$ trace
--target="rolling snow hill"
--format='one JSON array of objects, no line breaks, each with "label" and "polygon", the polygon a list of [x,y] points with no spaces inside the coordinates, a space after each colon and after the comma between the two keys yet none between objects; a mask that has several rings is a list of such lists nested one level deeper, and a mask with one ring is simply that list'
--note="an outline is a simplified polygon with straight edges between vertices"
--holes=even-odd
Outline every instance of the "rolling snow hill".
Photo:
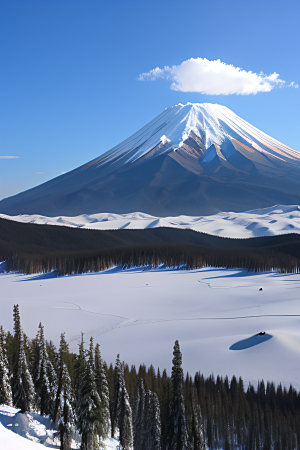
[{"label": "rolling snow hill", "polygon": [[72,217],[65,216],[51,217],[47,217],[39,215],[28,215],[8,216],[4,214],[0,214],[0,218],[12,220],[17,222],[65,226],[84,229],[105,230],[128,229],[145,229],[163,227],[185,229],[189,229],[217,236],[233,238],[247,238],[265,236],[280,235],[290,233],[300,233],[300,206],[293,206],[277,205],[272,207],[238,213],[228,212],[224,212],[209,216],[199,216],[156,217],[143,213],[117,214],[110,213],[88,214]]},{"label": "rolling snow hill", "polygon": [[189,103],[185,105],[180,104],[167,109],[136,133],[120,144],[96,159],[72,171],[60,176],[41,185],[0,202],[0,212],[11,215],[22,214],[36,214],[48,216],[76,216],[82,214],[112,213],[123,214],[137,210],[154,216],[201,215],[215,214],[221,211],[232,211],[237,212],[271,206],[275,204],[300,204],[300,153],[275,140],[251,125],[224,106],[209,103],[197,104]]}]

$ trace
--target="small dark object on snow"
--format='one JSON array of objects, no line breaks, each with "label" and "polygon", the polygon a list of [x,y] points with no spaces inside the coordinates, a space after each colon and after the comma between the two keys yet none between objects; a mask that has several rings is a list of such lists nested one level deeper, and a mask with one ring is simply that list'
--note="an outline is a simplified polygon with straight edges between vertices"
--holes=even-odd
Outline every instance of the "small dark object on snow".
[{"label": "small dark object on snow", "polygon": [[257,334],[261,336],[264,335],[265,335],[265,331],[262,331]]},{"label": "small dark object on snow", "polygon": [[259,291],[262,291],[264,289],[260,288],[259,287]]}]

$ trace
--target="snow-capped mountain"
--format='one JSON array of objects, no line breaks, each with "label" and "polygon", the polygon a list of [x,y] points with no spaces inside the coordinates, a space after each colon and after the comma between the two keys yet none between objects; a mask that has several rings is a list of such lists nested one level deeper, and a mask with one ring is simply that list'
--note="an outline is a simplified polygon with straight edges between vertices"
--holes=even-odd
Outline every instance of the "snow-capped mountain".
[{"label": "snow-capped mountain", "polygon": [[217,104],[188,104],[184,105],[180,104],[169,108],[132,136],[100,157],[74,170],[34,188],[0,202],[0,212],[8,214],[42,214],[47,216],[89,214],[108,212],[122,214],[134,211],[139,211],[156,216],[195,215],[213,214],[221,211],[233,211],[237,212],[280,204],[300,204],[300,153],[286,146],[257,129],[225,107]]},{"label": "snow-capped mountain", "polygon": [[233,150],[229,148],[220,151],[220,147],[227,139],[232,140],[234,148],[238,140],[240,144],[252,147],[266,156],[274,156],[284,161],[288,161],[300,165],[300,153],[294,150],[265,134],[242,119],[225,106],[207,103],[201,104],[188,103],[184,105],[181,104],[168,108],[156,118],[132,136],[95,161],[100,165],[119,160],[124,164],[133,163],[144,157],[153,158],[165,153],[181,150],[191,155],[200,156],[206,154],[202,161],[207,162],[217,155],[225,161],[229,158]]}]

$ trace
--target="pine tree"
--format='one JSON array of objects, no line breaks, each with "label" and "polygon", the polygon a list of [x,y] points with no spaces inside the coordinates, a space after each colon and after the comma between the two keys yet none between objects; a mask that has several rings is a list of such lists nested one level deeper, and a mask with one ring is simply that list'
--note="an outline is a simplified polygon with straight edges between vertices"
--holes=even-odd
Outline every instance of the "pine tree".
[{"label": "pine tree", "polygon": [[170,380],[165,369],[164,369],[162,374],[161,381],[161,396],[160,403],[161,409],[162,443],[162,448],[166,449],[169,443],[169,438],[171,426],[170,410],[171,396],[171,385]]},{"label": "pine tree", "polygon": [[[77,422],[79,430],[82,436],[81,450],[94,450],[99,448],[98,431],[101,425],[101,400],[96,385],[94,369],[94,357],[93,340],[91,337],[90,346],[85,364],[80,366],[80,370],[82,373],[82,378],[79,383],[79,399],[77,402],[77,411],[78,417]],[[83,345],[83,338],[82,340],[82,347]]]},{"label": "pine tree", "polygon": [[25,351],[23,330],[22,332],[19,311],[19,305],[14,305],[14,327],[13,350],[12,364],[13,364],[12,386],[13,404],[16,408],[20,408],[21,412],[30,411],[32,408],[35,394],[33,382],[29,371]]},{"label": "pine tree", "polygon": [[157,395],[149,390],[146,395],[145,402],[144,425],[144,447],[141,447],[147,450],[161,450],[161,427],[160,410],[159,403]]},{"label": "pine tree", "polygon": [[144,444],[145,432],[144,428],[145,422],[145,406],[146,394],[144,386],[143,379],[141,379],[138,387],[136,401],[134,407],[133,421],[134,437],[134,446],[135,450],[140,450],[144,448]]},{"label": "pine tree", "polygon": [[59,352],[58,371],[58,382],[55,402],[52,419],[57,426],[60,434],[61,450],[69,450],[71,447],[71,433],[74,422],[73,399],[71,380],[69,374],[66,363],[66,357],[69,351],[67,342],[66,342],[64,333],[61,335]]},{"label": "pine tree", "polygon": [[115,390],[114,403],[112,423],[112,437],[115,437],[117,429],[118,427],[119,433],[119,437],[120,445],[121,449],[128,450],[133,449],[133,437],[132,416],[132,412],[128,395],[125,384],[124,371],[124,365],[120,363],[119,355],[117,355],[115,370]]},{"label": "pine tree", "polygon": [[114,384],[113,389],[113,395],[111,401],[112,405],[111,406],[111,434],[112,438],[115,438],[119,436],[118,419],[118,409],[120,390],[121,370],[121,364],[120,359],[118,353],[116,360],[115,366],[113,374],[113,380]]},{"label": "pine tree", "polygon": [[203,428],[201,411],[200,406],[197,400],[197,395],[196,390],[194,386],[192,386],[191,393],[192,418],[192,424],[190,436],[191,438],[191,450],[206,450],[206,446],[204,437],[203,432]]},{"label": "pine tree", "polygon": [[120,445],[122,449],[127,450],[133,449],[133,437],[132,416],[132,412],[131,408],[128,394],[125,386],[125,382],[126,381],[122,380],[121,389],[119,399],[118,412],[119,424],[120,436],[119,434]]},{"label": "pine tree", "polygon": [[5,351],[4,344],[5,334],[1,325],[0,328],[0,404],[5,404],[12,407],[12,395],[10,383],[10,379],[8,369],[8,363]]},{"label": "pine tree", "polygon": [[183,389],[183,380],[182,357],[180,350],[179,342],[176,340],[174,345],[172,365],[172,393],[170,415],[169,444],[168,449],[173,450],[184,450],[188,449],[188,439],[186,423],[184,398]]},{"label": "pine tree", "polygon": [[56,379],[53,367],[48,357],[44,335],[44,328],[40,322],[37,335],[33,347],[33,380],[36,392],[36,403],[40,410],[40,415],[49,415],[53,409],[56,392]]},{"label": "pine tree", "polygon": [[95,380],[98,392],[101,402],[101,422],[98,427],[98,434],[101,438],[105,439],[109,433],[111,425],[110,421],[109,398],[109,391],[108,384],[103,363],[100,351],[100,347],[98,342],[95,347]]},{"label": "pine tree", "polygon": [[85,372],[86,361],[84,345],[84,340],[83,333],[81,333],[81,341],[79,345],[79,353],[77,358],[76,361],[74,369],[75,371],[74,389],[75,397],[75,409],[77,418],[78,420],[81,398],[81,394],[80,392],[82,380],[84,376]]}]

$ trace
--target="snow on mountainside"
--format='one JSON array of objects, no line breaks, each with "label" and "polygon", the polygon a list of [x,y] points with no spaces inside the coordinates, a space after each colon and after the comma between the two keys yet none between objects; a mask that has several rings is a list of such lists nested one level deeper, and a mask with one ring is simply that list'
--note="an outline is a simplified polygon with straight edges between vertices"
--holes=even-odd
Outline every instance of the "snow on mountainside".
[{"label": "snow on mountainside", "polygon": [[183,215],[194,216],[215,214],[221,211],[231,211],[238,212],[271,206],[275,204],[300,204],[300,153],[288,147],[267,135],[253,126],[224,106],[213,104],[181,104],[168,108],[136,133],[106,153],[84,165],[34,188],[7,199],[0,201],[0,212],[8,215],[25,214],[36,214],[48,216],[75,216],[83,214],[113,213],[124,214],[134,211],[140,211],[149,215],[163,217]]},{"label": "snow on mountainside", "polygon": [[[235,114],[227,107],[218,104],[202,103],[187,103],[186,105],[180,104],[168,108],[152,121],[132,136],[98,159],[99,166],[121,158],[123,164],[131,163],[146,156],[152,157],[182,148],[189,147],[188,139],[192,137],[204,154],[211,145],[221,145],[227,138],[240,140],[262,153],[275,156],[280,159],[300,165],[300,153],[288,147],[259,130]],[[226,160],[226,152],[221,156]],[[189,150],[196,150],[192,146]]]},{"label": "snow on mountainside", "polygon": [[57,217],[48,217],[37,215],[30,215],[8,216],[0,213],[0,218],[26,223],[57,225],[90,229],[104,230],[121,229],[140,229],[166,227],[189,229],[223,237],[238,238],[245,238],[276,235],[291,233],[300,233],[300,206],[291,206],[277,205],[272,207],[244,212],[243,213],[223,212],[215,215],[207,216],[198,216],[156,217],[142,213],[118,214],[106,213],[102,213],[90,215],[82,215],[74,217],[61,216]]}]

